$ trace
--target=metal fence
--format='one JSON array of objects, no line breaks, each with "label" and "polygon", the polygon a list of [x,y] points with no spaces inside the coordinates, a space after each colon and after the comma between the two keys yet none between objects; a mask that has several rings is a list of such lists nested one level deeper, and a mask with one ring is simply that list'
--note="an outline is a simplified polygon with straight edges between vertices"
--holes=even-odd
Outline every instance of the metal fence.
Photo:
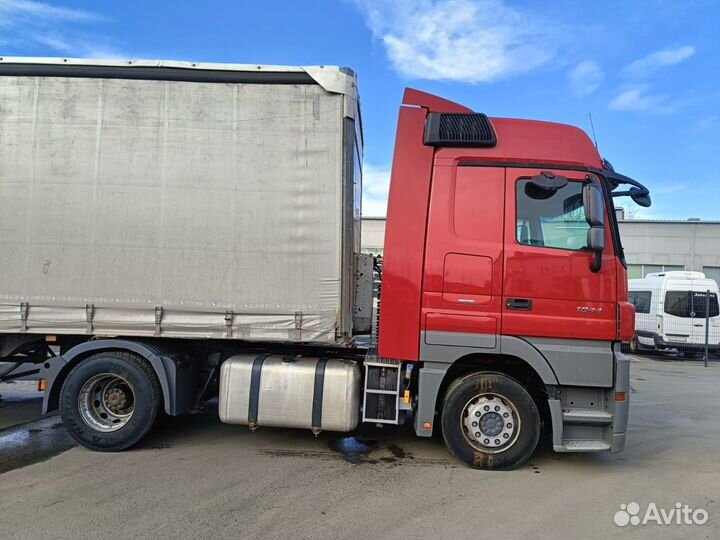
[{"label": "metal fence", "polygon": [[701,288],[695,285],[667,287],[649,287],[643,285],[652,281],[648,279],[632,283],[629,298],[636,308],[635,336],[630,344],[630,350],[634,352],[653,351],[681,355],[686,358],[703,358],[706,362],[720,352],[720,307],[718,301],[717,286],[710,288],[704,283]]}]

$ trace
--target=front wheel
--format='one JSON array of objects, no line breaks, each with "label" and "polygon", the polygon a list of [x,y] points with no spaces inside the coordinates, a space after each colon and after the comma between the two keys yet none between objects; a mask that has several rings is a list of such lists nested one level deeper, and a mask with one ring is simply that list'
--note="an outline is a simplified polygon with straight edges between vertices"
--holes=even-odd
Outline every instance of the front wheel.
[{"label": "front wheel", "polygon": [[143,359],[129,353],[117,351],[108,351],[96,354],[84,360],[70,372],[61,389],[60,408],[63,422],[71,435],[82,445],[95,451],[121,451],[137,443],[151,428],[161,408],[162,391],[156,375],[151,366]]},{"label": "front wheel", "polygon": [[472,467],[482,469],[512,469],[521,465],[532,455],[540,437],[540,418],[536,404],[526,389],[512,378],[498,373],[472,373],[453,382],[447,390],[441,416],[443,438],[450,452],[461,461]]}]

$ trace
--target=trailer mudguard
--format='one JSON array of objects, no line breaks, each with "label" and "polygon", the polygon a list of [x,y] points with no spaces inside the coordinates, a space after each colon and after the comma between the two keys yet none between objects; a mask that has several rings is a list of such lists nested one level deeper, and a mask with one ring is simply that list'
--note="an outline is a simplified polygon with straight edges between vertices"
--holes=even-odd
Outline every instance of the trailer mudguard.
[{"label": "trailer mudguard", "polygon": [[45,414],[50,411],[57,409],[61,387],[66,377],[77,364],[96,353],[110,351],[122,351],[134,353],[148,361],[157,375],[163,394],[165,412],[170,415],[178,415],[188,411],[192,407],[195,387],[195,363],[180,355],[176,354],[170,348],[151,342],[122,339],[109,339],[87,341],[72,348],[61,356],[50,359],[43,364],[40,375],[48,382],[43,399],[42,413]]}]

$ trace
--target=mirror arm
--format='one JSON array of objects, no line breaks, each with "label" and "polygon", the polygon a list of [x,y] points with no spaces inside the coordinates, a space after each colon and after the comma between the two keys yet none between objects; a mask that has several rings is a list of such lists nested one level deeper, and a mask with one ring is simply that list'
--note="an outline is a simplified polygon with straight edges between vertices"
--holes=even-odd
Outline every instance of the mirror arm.
[{"label": "mirror arm", "polygon": [[[600,173],[610,182],[616,187],[622,184],[632,185],[640,190],[642,195],[649,195],[649,189],[638,181],[624,175],[606,170]],[[626,196],[632,193],[628,190],[620,192],[611,191],[612,197],[621,196]]]},{"label": "mirror arm", "polygon": [[602,251],[595,251],[593,259],[590,265],[590,269],[593,273],[597,273],[601,270],[602,266]]}]

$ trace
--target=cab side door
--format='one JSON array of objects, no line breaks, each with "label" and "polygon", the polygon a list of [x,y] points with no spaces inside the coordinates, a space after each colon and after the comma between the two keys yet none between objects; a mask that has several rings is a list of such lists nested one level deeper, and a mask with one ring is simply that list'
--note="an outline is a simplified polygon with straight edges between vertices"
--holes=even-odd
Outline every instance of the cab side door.
[{"label": "cab side door", "polygon": [[[599,183],[599,179],[585,172],[526,168],[508,168],[506,187],[507,215],[505,232],[503,310],[502,332],[506,335],[549,338],[612,341],[617,337],[616,269],[612,238],[608,225],[610,221],[605,207],[605,248],[601,256],[601,269],[595,272],[591,267],[595,253],[589,250],[587,244],[589,226],[583,204],[583,185],[588,182]],[[555,191],[533,190],[531,177],[546,172],[567,178],[567,185]]]}]

